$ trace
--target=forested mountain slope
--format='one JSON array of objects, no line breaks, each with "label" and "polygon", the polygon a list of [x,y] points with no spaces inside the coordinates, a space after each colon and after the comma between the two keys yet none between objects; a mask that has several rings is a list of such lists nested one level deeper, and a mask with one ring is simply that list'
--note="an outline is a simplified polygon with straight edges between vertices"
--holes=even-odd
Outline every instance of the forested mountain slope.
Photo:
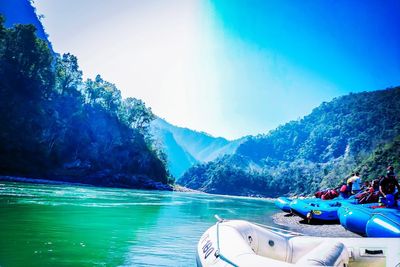
[{"label": "forested mountain slope", "polygon": [[357,168],[361,171],[366,179],[371,180],[376,179],[385,173],[384,171],[390,163],[398,172],[400,169],[400,134],[391,142],[379,145],[376,150],[363,160],[361,162]]},{"label": "forested mountain slope", "polygon": [[164,150],[167,156],[168,165],[171,172],[177,179],[190,167],[197,163],[202,163],[210,161],[227,154],[233,154],[241,143],[246,139],[244,138],[232,141],[229,141],[220,137],[214,137],[206,133],[196,131],[186,128],[175,126],[160,118],[156,118],[151,124],[151,133]]},{"label": "forested mountain slope", "polygon": [[[322,187],[335,186],[346,176],[357,168],[363,171],[359,165],[370,157],[371,153],[381,145],[392,143],[400,133],[400,87],[383,90],[346,95],[327,103],[323,103],[312,111],[312,113],[297,121],[293,121],[281,126],[265,135],[250,138],[239,146],[235,154],[213,162],[192,167],[180,180],[183,185],[208,192],[225,194],[278,196],[284,194],[308,194]],[[399,158],[394,156],[390,164],[398,164]],[[377,171],[384,173],[384,169]]]},{"label": "forested mountain slope", "polygon": [[140,100],[132,98],[122,99],[120,92],[115,85],[104,80],[98,75],[93,79],[82,80],[82,73],[78,65],[76,57],[70,54],[58,55],[53,53],[45,40],[37,38],[35,26],[18,24],[10,28],[4,28],[4,18],[0,17],[0,174],[86,183],[97,185],[152,188],[155,182],[168,183],[168,174],[161,153],[155,150],[147,137],[149,123],[154,117],[150,110]]},{"label": "forested mountain slope", "polygon": [[166,155],[168,168],[171,173],[174,177],[178,178],[189,168],[199,162],[178,143],[174,137],[173,133],[167,129],[155,126],[157,125],[153,123],[152,128],[152,135],[158,144],[159,148],[163,150]]}]

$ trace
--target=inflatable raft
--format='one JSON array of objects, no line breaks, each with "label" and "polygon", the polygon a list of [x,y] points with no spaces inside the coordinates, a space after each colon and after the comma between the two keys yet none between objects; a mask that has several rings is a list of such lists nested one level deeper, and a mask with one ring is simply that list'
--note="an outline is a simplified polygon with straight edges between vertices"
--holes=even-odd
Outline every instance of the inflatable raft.
[{"label": "inflatable raft", "polygon": [[322,200],[317,198],[315,199],[299,199],[293,200],[290,204],[291,212],[311,221],[334,222],[339,220],[338,214],[337,212],[339,208],[343,205],[348,205],[346,204],[356,201],[354,200],[343,199],[341,200]]},{"label": "inflatable raft", "polygon": [[[368,236],[367,231],[367,223],[375,216],[384,216],[377,221],[379,222],[383,221],[383,224],[377,224],[373,227],[374,237],[391,237],[389,233],[385,234],[384,228],[381,232],[378,229],[383,227],[383,225],[391,224],[394,219],[391,214],[395,215],[400,213],[397,209],[383,208],[373,208],[379,205],[378,203],[371,203],[373,204],[358,205],[356,206],[354,205],[342,207],[338,210],[338,214],[341,225],[346,229],[353,232],[364,236]],[[393,217],[398,220],[397,225],[400,225],[400,219]],[[396,227],[395,224],[390,228]],[[396,228],[400,230],[399,226]],[[391,220],[386,218],[392,218]]]},{"label": "inflatable raft", "polygon": [[371,219],[369,219],[366,225],[366,233],[368,237],[381,237],[400,238],[400,212],[393,212],[389,213],[385,213],[377,214],[373,215]]},{"label": "inflatable raft", "polygon": [[380,212],[368,207],[379,205],[378,203],[371,203],[373,204],[357,205],[349,205],[343,206],[338,209],[338,215],[340,223],[344,228],[358,234],[365,236],[366,234],[365,228],[368,221],[371,217],[374,212]]},{"label": "inflatable raft", "polygon": [[286,212],[291,212],[290,205],[293,199],[285,197],[280,197],[275,200],[275,205],[283,211]]},{"label": "inflatable raft", "polygon": [[400,242],[392,238],[328,238],[304,236],[300,234],[260,225],[241,220],[219,220],[215,225],[211,227],[203,234],[198,243],[196,259],[198,267],[212,267],[233,266],[250,267],[269,266],[332,266],[395,266],[400,263]]}]

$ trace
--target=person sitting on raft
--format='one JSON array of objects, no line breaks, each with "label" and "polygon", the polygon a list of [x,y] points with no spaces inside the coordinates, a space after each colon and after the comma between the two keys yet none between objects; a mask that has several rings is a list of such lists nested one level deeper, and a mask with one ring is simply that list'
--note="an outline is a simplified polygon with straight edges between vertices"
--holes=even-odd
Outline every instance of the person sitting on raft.
[{"label": "person sitting on raft", "polygon": [[[387,175],[382,178],[379,183],[379,190],[382,196],[380,200],[385,206],[390,207],[395,207],[397,204],[398,195],[400,191],[400,186],[398,182],[394,173],[394,168],[390,165],[387,169]],[[397,187],[397,191],[396,193],[396,189]]]},{"label": "person sitting on raft", "polygon": [[371,185],[370,181],[365,181],[363,185],[361,187],[361,191],[370,191]]},{"label": "person sitting on raft", "polygon": [[368,181],[369,187],[357,194],[357,195],[354,197],[358,199],[358,203],[361,204],[378,202],[379,198],[379,193],[380,195],[379,188],[379,179],[376,179],[371,182],[370,184]]},{"label": "person sitting on raft", "polygon": [[374,192],[378,191],[379,193],[379,183],[382,178],[384,178],[383,174],[380,178],[379,176],[378,178],[373,180],[371,185],[372,189]]}]

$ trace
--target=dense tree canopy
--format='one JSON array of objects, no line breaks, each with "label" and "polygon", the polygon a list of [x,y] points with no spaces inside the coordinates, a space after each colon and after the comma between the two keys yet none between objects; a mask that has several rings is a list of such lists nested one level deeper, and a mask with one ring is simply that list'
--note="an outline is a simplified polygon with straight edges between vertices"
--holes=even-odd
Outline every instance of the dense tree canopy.
[{"label": "dense tree canopy", "polygon": [[[254,194],[269,196],[277,196],[283,194],[309,194],[321,188],[337,186],[345,177],[355,170],[359,170],[365,179],[371,179],[379,173],[384,174],[387,164],[399,165],[399,157],[396,149],[400,132],[400,86],[380,91],[352,94],[335,99],[331,102],[322,104],[302,119],[285,124],[265,135],[250,138],[240,146],[234,156],[222,158],[210,163],[196,166],[188,171],[180,180],[183,185],[208,192],[244,195]],[[233,183],[232,178],[237,186],[233,188],[226,186],[226,182]],[[229,167],[229,173],[224,170]],[[380,164],[373,163],[379,160]]]},{"label": "dense tree canopy", "polygon": [[82,72],[79,68],[77,58],[71,54],[57,55],[51,52],[46,42],[36,37],[34,25],[17,25],[9,29],[3,27],[4,18],[0,18],[0,175],[19,175],[113,186],[131,186],[138,187],[155,181],[168,183],[168,174],[165,167],[165,162],[158,157],[159,153],[154,149],[150,138],[144,138],[148,133],[148,124],[155,117],[142,101],[132,98],[123,100],[120,92],[116,86],[97,75],[94,80],[82,81]]}]

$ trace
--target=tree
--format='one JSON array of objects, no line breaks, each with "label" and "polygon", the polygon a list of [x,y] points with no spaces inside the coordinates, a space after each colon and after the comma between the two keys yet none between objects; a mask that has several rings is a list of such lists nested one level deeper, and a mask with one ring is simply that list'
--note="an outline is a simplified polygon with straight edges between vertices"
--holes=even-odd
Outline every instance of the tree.
[{"label": "tree", "polygon": [[88,79],[85,84],[84,90],[88,101],[91,105],[98,104],[108,111],[109,111],[113,114],[117,115],[118,112],[121,105],[122,99],[121,94],[117,87],[113,84],[102,79],[100,75],[97,75],[95,80]]},{"label": "tree", "polygon": [[39,99],[47,98],[53,87],[54,83],[54,74],[52,70],[52,62],[53,58],[50,50],[45,42],[35,36],[36,28],[32,25],[17,25],[6,32],[3,54],[1,60],[1,69],[0,73],[1,89],[18,94],[27,98]]},{"label": "tree", "polygon": [[122,106],[123,110],[122,115],[123,113],[123,119],[127,125],[128,125],[132,128],[139,130],[142,134],[146,136],[150,125],[151,121],[155,119],[155,117],[150,108],[147,108],[142,100],[134,98],[128,98],[123,101]]},{"label": "tree", "polygon": [[45,103],[50,99],[54,86],[53,57],[51,52],[44,41],[36,37],[35,33],[36,29],[33,25],[17,25],[9,29],[5,29],[1,24],[0,75],[0,123],[1,127],[0,136],[0,159],[5,169],[23,171],[28,165],[24,159],[30,158],[33,167],[30,172],[40,171],[46,162],[42,153],[42,145],[39,140],[44,128],[47,112]]},{"label": "tree", "polygon": [[56,88],[58,92],[62,95],[66,94],[69,95],[77,95],[78,88],[82,82],[82,72],[79,68],[78,64],[77,59],[74,55],[67,53],[61,57],[57,57],[56,62]]}]

